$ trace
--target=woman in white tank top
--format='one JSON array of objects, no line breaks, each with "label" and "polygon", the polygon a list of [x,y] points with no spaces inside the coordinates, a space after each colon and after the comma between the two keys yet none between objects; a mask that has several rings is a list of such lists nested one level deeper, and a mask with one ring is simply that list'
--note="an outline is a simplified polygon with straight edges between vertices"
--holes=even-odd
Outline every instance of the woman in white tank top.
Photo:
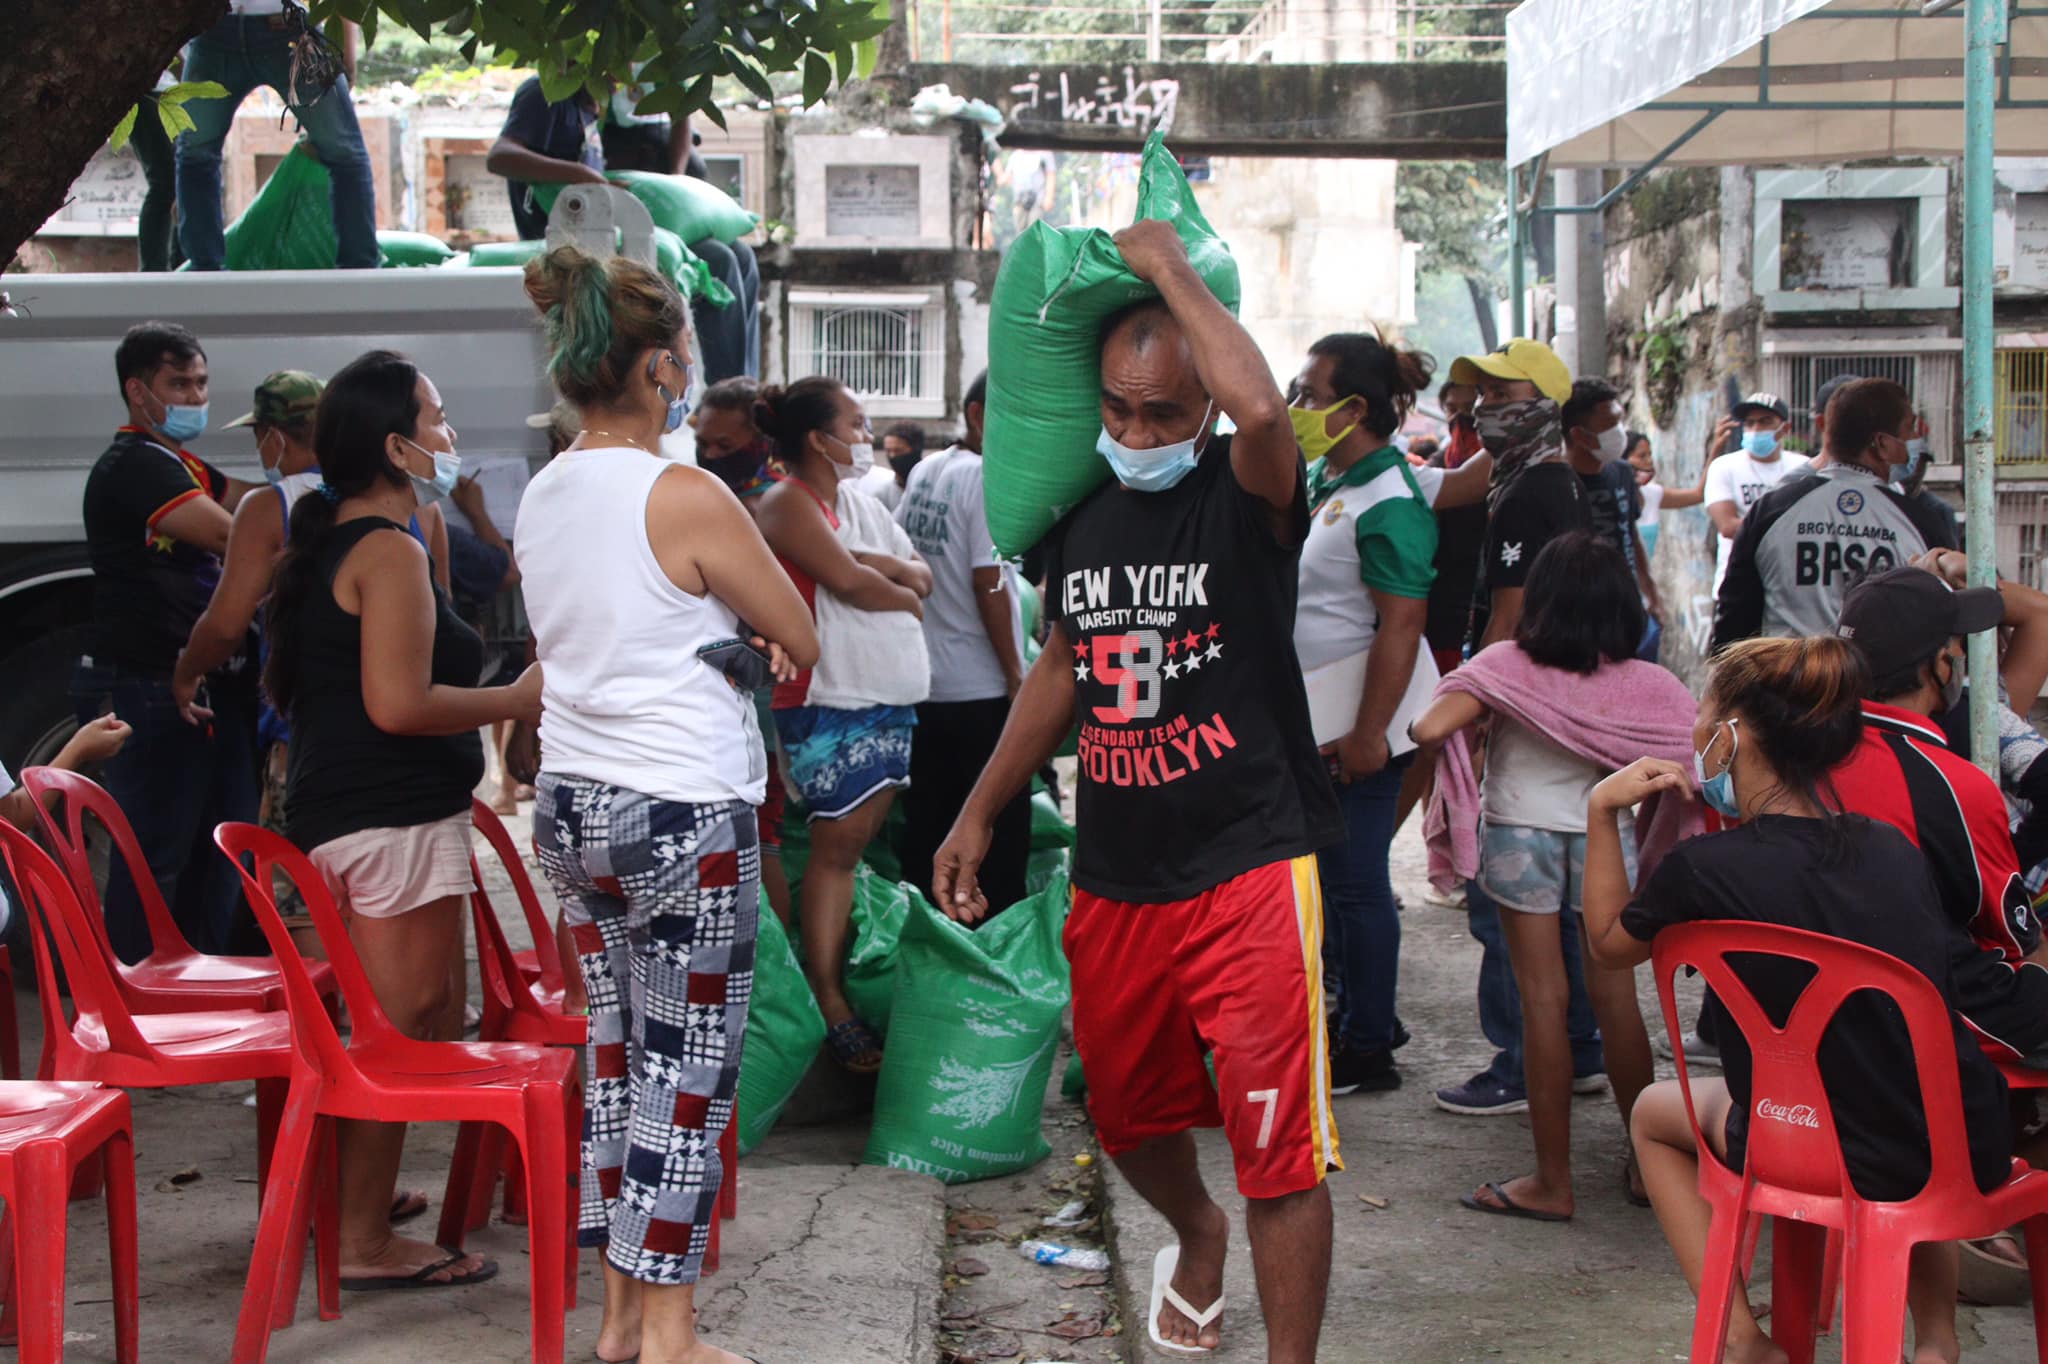
[{"label": "woman in white tank top", "polygon": [[[529,264],[525,287],[547,326],[550,377],[581,417],[582,435],[526,488],[513,538],[544,683],[534,835],[539,858],[562,904],[589,995],[589,1050],[579,1243],[605,1245],[606,1311],[596,1347],[598,1359],[677,1358],[698,1348],[692,1298],[723,1172],[715,1150],[733,1110],[752,974],[760,859],[754,807],[763,799],[764,759],[753,700],[701,652],[743,634],[768,653],[778,677],[815,663],[818,649],[810,614],[736,498],[715,476],[661,457],[660,436],[680,425],[689,376],[685,305],[665,279],[629,258],[598,260],[563,246]],[[708,1360],[737,1364],[745,1357],[706,1347]]]}]

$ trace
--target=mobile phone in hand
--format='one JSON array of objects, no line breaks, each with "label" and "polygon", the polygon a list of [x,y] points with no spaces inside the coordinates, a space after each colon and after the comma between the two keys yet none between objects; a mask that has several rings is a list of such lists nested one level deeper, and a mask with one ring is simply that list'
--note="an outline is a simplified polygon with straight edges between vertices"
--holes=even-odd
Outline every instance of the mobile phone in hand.
[{"label": "mobile phone in hand", "polygon": [[750,692],[774,685],[773,663],[768,654],[756,648],[747,639],[731,638],[706,644],[697,651],[699,658],[718,670],[739,689]]}]

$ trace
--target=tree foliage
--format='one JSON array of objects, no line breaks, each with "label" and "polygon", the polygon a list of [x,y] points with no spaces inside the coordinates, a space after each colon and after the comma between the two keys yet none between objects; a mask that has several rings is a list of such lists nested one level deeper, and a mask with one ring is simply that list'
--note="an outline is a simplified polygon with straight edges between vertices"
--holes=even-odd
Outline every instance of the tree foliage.
[{"label": "tree foliage", "polygon": [[424,40],[459,39],[462,56],[472,61],[487,46],[504,62],[535,68],[550,101],[608,82],[637,83],[649,91],[639,104],[641,114],[701,114],[723,124],[712,98],[714,81],[728,75],[761,99],[774,99],[771,73],[801,72],[803,101],[810,104],[872,65],[874,41],[891,23],[886,0],[682,0],[313,0],[308,9],[317,21],[352,20],[362,26],[366,45],[385,21],[403,24]]}]

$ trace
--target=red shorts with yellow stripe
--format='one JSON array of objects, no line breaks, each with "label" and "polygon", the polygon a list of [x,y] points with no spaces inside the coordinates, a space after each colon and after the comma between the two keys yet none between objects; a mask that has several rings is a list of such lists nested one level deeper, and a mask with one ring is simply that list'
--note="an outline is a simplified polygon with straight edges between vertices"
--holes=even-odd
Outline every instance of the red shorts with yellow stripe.
[{"label": "red shorts with yellow stripe", "polygon": [[[1341,1163],[1331,1106],[1321,964],[1322,915],[1316,861],[1310,856],[1253,869],[1189,900],[1146,905],[1110,901],[1077,889],[1063,939],[1071,965],[1075,1039],[1087,1077],[1089,1110],[1105,1153],[1115,1157],[1152,1139],[1198,1127],[1224,1127],[1234,1154],[1239,1190],[1246,1197],[1271,1198],[1311,1189]],[[1211,1085],[1204,1053],[1213,1052],[1216,1079]]]}]

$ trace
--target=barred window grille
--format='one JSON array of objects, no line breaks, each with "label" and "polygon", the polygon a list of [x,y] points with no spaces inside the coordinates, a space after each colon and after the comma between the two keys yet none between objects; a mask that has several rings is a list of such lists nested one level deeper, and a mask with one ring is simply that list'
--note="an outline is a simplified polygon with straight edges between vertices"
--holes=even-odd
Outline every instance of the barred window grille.
[{"label": "barred window grille", "polygon": [[1901,385],[1928,420],[1930,452],[1935,466],[1960,462],[1959,363],[1960,342],[1932,337],[1923,350],[1907,342],[1894,342],[1888,349],[1833,347],[1824,342],[1766,342],[1763,366],[1763,388],[1784,398],[1791,410],[1790,430],[1806,450],[1817,453],[1813,437],[1816,394],[1830,380],[1840,375],[1889,379]]},{"label": "barred window grille", "polygon": [[2048,348],[2013,348],[1996,352],[1996,385],[1994,415],[1995,461],[2001,465],[2048,465]]},{"label": "barred window grille", "polygon": [[822,374],[838,379],[863,401],[880,401],[900,410],[905,405],[942,404],[945,345],[943,308],[932,294],[865,294],[796,290],[791,292],[791,376]]}]

